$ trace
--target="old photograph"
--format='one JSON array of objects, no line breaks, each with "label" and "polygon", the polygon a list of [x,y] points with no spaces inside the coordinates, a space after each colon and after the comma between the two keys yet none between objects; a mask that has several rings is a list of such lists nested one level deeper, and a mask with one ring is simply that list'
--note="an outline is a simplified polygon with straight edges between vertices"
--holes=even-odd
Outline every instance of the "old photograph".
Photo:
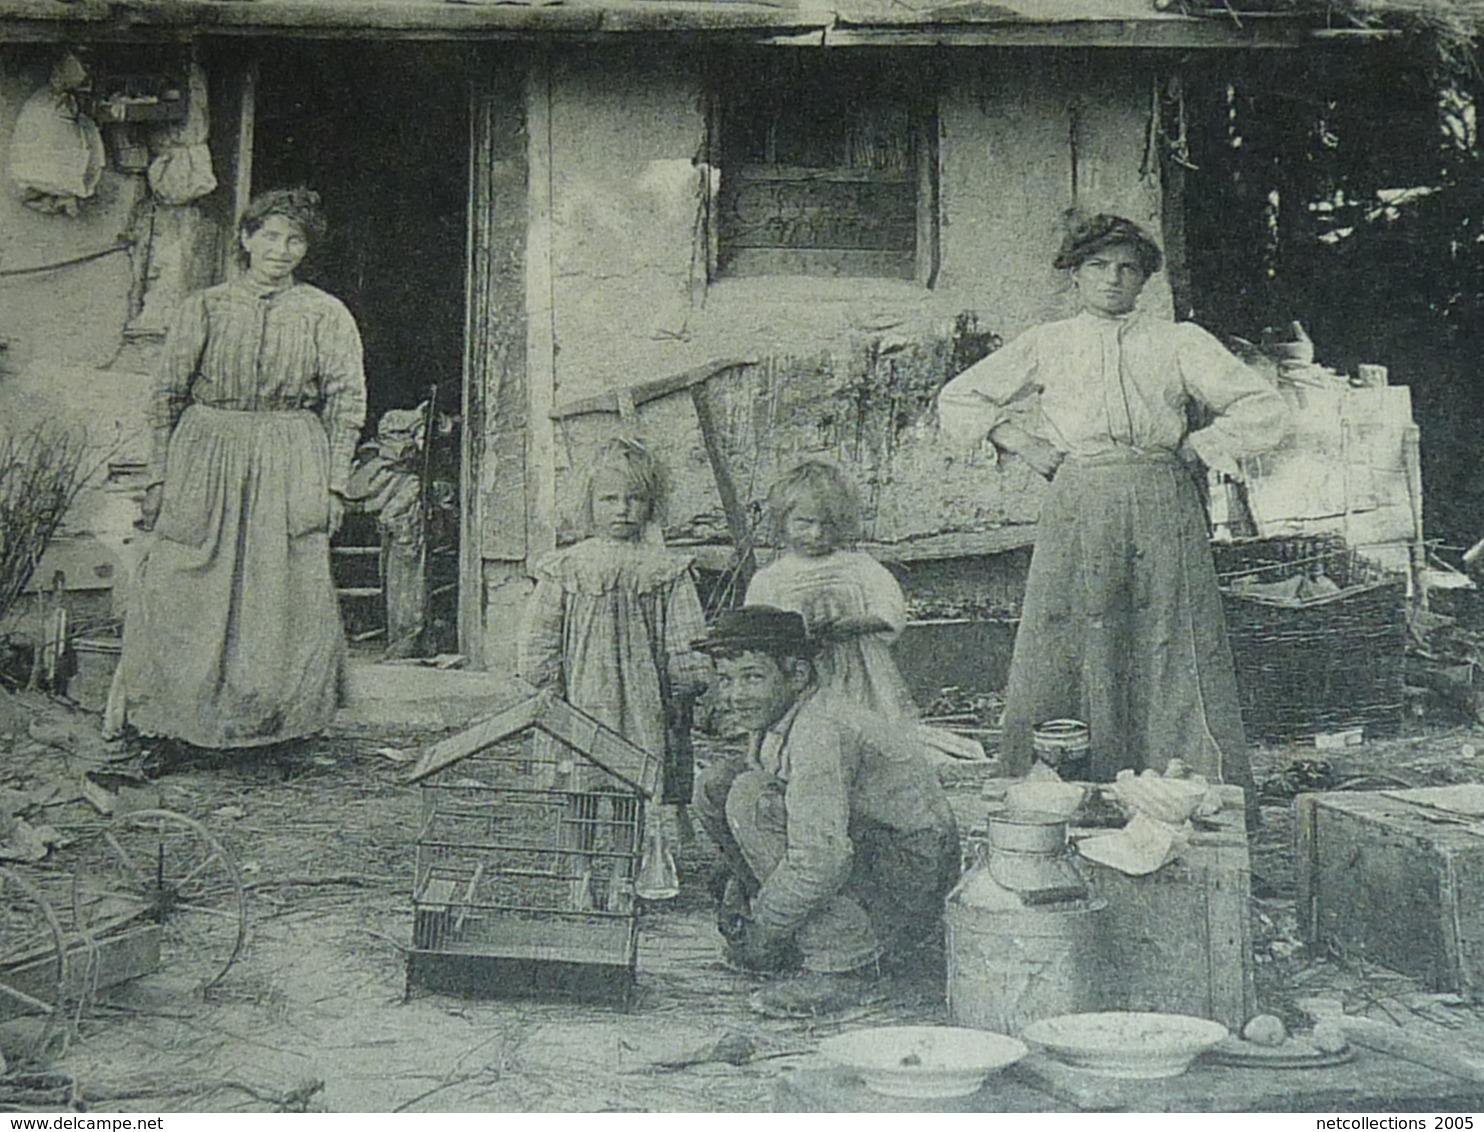
[{"label": "old photograph", "polygon": [[1477,0],[0,0],[0,1111],[11,1113],[1465,1113],[1484,1106],[1484,654],[1484,154],[1478,134]]}]

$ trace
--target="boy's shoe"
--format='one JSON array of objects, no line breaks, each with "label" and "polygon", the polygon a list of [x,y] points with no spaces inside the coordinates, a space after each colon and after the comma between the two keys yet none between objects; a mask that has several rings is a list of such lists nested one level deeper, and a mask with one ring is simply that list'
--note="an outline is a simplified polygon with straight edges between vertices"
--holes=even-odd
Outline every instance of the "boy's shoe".
[{"label": "boy's shoe", "polygon": [[807,972],[760,989],[749,996],[749,1007],[753,1012],[770,1018],[793,1019],[807,1019],[820,1017],[879,1002],[885,995],[874,968],[857,971],[834,973]]}]

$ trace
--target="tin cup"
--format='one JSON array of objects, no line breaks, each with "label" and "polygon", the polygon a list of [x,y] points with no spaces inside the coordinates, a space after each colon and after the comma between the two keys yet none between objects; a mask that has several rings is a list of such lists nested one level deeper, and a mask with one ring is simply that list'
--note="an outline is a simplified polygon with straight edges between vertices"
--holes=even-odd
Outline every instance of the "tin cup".
[{"label": "tin cup", "polygon": [[1055,719],[1036,725],[1033,729],[1033,748],[1036,758],[1056,770],[1064,780],[1086,780],[1089,770],[1090,732],[1087,723],[1074,719]]}]

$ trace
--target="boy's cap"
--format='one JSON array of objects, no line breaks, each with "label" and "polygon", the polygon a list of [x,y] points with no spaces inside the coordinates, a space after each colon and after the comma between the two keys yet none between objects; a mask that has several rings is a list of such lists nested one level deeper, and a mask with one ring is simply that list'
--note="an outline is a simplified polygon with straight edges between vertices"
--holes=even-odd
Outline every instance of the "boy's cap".
[{"label": "boy's cap", "polygon": [[798,613],[781,610],[768,606],[755,605],[722,611],[704,638],[694,643],[697,650],[709,653],[736,653],[751,651],[810,657],[817,651],[817,646],[808,634],[803,617]]}]

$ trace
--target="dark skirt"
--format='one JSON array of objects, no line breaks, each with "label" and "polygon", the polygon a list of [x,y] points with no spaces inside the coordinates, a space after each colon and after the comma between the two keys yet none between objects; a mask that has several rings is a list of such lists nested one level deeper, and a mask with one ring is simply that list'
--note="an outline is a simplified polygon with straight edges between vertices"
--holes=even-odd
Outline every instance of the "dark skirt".
[{"label": "dark skirt", "polygon": [[1250,789],[1252,781],[1232,662],[1201,502],[1192,476],[1175,456],[1121,450],[1098,458],[1068,459],[1056,474],[1040,518],[1008,686],[1002,757],[1011,771],[1021,773],[1032,764],[1032,727],[1051,718],[1078,718],[1090,725],[1090,775],[1107,782],[1122,768],[1161,770],[1176,757],[1196,772]]}]

